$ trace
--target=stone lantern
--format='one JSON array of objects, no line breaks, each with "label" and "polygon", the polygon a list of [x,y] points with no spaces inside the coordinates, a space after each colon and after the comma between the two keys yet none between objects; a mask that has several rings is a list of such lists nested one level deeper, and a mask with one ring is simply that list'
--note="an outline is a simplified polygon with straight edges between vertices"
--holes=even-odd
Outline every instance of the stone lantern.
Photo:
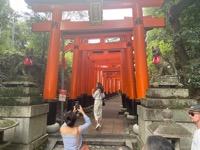
[{"label": "stone lantern", "polygon": [[170,109],[169,110],[168,108],[163,110],[162,114],[164,118],[162,122],[154,122],[150,125],[147,127],[150,132],[154,135],[158,135],[163,137],[167,139],[174,145],[175,149],[176,150],[180,150],[180,138],[185,137],[191,137],[192,135],[189,131],[180,125],[175,123],[176,122],[172,120],[173,115]]}]

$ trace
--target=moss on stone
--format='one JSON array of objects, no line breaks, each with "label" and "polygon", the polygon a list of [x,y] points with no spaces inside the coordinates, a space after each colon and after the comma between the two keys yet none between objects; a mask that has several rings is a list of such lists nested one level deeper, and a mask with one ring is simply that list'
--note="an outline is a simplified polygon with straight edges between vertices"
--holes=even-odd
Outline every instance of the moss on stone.
[{"label": "moss on stone", "polygon": [[35,96],[39,95],[39,91],[38,88],[32,87],[8,87],[10,88],[6,87],[1,87],[0,90],[0,95],[3,97],[12,97],[16,96],[14,97],[21,96]]},{"label": "moss on stone", "polygon": [[21,103],[15,100],[17,99],[13,97],[3,97],[1,98],[0,99],[0,105],[3,106],[12,106],[21,105]]},{"label": "moss on stone", "polygon": [[26,81],[33,82],[33,80],[32,76],[28,75],[21,76],[17,75],[15,76],[10,76],[8,77],[8,81]]},{"label": "moss on stone", "polygon": [[4,128],[7,128],[12,126],[16,124],[16,121],[5,119],[0,119],[0,130]]},{"label": "moss on stone", "polygon": [[32,105],[36,105],[44,103],[43,98],[40,96],[35,96],[33,97],[0,97],[0,106],[25,106]]}]

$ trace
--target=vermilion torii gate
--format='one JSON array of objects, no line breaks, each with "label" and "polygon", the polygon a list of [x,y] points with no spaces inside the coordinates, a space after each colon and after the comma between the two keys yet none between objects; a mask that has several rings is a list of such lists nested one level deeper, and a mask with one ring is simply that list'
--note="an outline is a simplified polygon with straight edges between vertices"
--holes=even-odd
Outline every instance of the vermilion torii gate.
[{"label": "vermilion torii gate", "polygon": [[[129,106],[131,106],[131,112],[133,112],[133,108],[136,99],[146,98],[145,97],[148,86],[148,76],[145,45],[145,32],[149,29],[163,27],[164,25],[164,18],[153,18],[150,16],[143,16],[142,9],[144,7],[160,7],[164,0],[104,0],[102,5],[103,9],[114,9],[131,8],[133,13],[133,17],[122,20],[103,21],[103,24],[93,25],[86,21],[78,22],[71,22],[68,20],[62,20],[62,11],[76,11],[89,10],[89,1],[102,2],[99,0],[50,0],[26,0],[27,3],[32,6],[32,9],[37,12],[52,12],[52,20],[45,21],[40,23],[34,23],[32,30],[35,32],[50,32],[50,36],[48,52],[44,90],[43,96],[47,100],[52,102],[56,99],[58,72],[61,33],[65,39],[73,39],[74,43],[66,46],[64,50],[73,49],[73,67],[70,94],[70,99],[75,100],[82,94],[91,95],[91,89],[95,87],[96,82],[100,81],[104,84],[106,92],[113,92],[120,88],[127,97]],[[120,40],[115,43],[106,43],[106,38],[118,37]],[[90,44],[88,41],[95,38],[100,40],[100,42],[96,44]],[[118,88],[114,88],[117,80],[118,86]],[[103,66],[107,66],[107,70],[104,69]],[[115,66],[113,68],[108,66]],[[108,71],[114,69],[115,71]],[[113,76],[116,80],[113,80]]]}]

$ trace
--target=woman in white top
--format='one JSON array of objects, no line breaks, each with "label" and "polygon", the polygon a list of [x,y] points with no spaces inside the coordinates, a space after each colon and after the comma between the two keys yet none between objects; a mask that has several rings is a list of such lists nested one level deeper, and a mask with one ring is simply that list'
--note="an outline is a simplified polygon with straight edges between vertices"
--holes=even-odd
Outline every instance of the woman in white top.
[{"label": "woman in white top", "polygon": [[97,131],[100,127],[101,129],[101,123],[100,123],[102,119],[102,107],[103,99],[105,96],[102,84],[98,82],[96,86],[96,90],[92,90],[92,95],[95,100],[94,103],[94,116],[96,123],[96,129]]}]

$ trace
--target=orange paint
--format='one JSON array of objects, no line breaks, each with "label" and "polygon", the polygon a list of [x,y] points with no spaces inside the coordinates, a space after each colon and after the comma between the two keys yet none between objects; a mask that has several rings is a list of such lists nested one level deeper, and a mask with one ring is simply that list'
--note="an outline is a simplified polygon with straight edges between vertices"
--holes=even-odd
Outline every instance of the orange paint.
[{"label": "orange paint", "polygon": [[[78,81],[77,79],[78,77],[78,64],[79,54],[78,47],[76,47],[73,52],[73,62],[72,77],[71,81],[70,94],[70,99],[74,99],[78,98],[75,96],[77,96],[76,91],[77,93],[77,88],[76,90]],[[79,45],[78,44],[78,39],[76,39],[75,42],[75,44]]]},{"label": "orange paint", "polygon": [[82,60],[82,65],[81,63],[82,66],[81,71],[82,69],[81,83],[80,84],[81,88],[81,92],[83,93],[87,93],[87,84],[89,81],[87,77],[88,77],[88,73],[87,69],[88,71],[87,60],[87,51],[83,51]]},{"label": "orange paint", "polygon": [[46,99],[51,100],[56,99],[57,95],[57,87],[58,73],[59,61],[60,43],[60,24],[62,17],[62,13],[60,10],[56,9],[54,11],[53,9],[52,24],[50,33],[50,37],[48,51],[48,55],[47,62],[45,79],[44,90],[43,95],[45,100]]},{"label": "orange paint", "polygon": [[83,77],[84,72],[82,72],[82,52],[84,51],[77,51],[79,52],[78,57],[79,57],[77,61],[78,61],[77,77],[76,79],[77,81],[76,89],[77,93],[76,91],[76,97],[80,96],[82,92],[81,90],[81,86],[80,86],[83,82],[81,80],[82,75]]},{"label": "orange paint", "polygon": [[126,51],[127,68],[127,75],[128,79],[126,80],[128,80],[127,84],[128,88],[128,93],[130,94],[128,94],[130,99],[133,100],[136,98],[136,92],[135,77],[135,71],[133,61],[133,50],[131,38],[130,36],[127,36],[127,46],[128,44]]},{"label": "orange paint", "polygon": [[137,4],[138,5],[134,5],[133,9],[134,19],[134,30],[133,32],[135,44],[134,56],[136,69],[136,81],[137,97],[138,99],[147,97],[146,96],[146,91],[149,86],[148,79],[147,63],[146,56],[145,41],[144,32],[143,17],[142,10],[141,6]]},{"label": "orange paint", "polygon": [[126,56],[126,51],[125,50],[121,50],[121,70],[122,74],[121,72],[122,84],[122,91],[123,93],[127,93],[127,89],[126,82],[127,84],[126,70],[126,62],[125,64]]},{"label": "orange paint", "polygon": [[[94,30],[99,31],[106,31],[112,30],[119,31],[117,35],[119,35],[123,33],[119,33],[123,31],[120,30],[127,30],[129,34],[130,32],[133,28],[133,18],[131,17],[125,17],[124,20],[105,20],[103,24],[100,26],[91,26],[88,21],[85,21],[73,22],[69,20],[63,20],[61,21],[60,30],[66,32],[75,32],[73,33],[82,32],[89,32]],[[164,27],[164,18],[160,17],[161,18],[154,18],[151,16],[144,16],[143,19],[144,23],[144,27],[145,29],[160,28]],[[45,20],[45,21],[37,23],[33,23],[32,30],[34,32],[49,32],[51,29],[51,21],[47,20]],[[88,37],[99,37],[102,33],[99,33],[98,36],[93,34],[81,34],[81,36],[79,36],[79,38],[84,37],[84,38]],[[67,35],[67,37],[71,38],[75,36],[76,35]],[[105,35],[108,33],[103,33]],[[109,33],[108,36],[110,35]]]}]

